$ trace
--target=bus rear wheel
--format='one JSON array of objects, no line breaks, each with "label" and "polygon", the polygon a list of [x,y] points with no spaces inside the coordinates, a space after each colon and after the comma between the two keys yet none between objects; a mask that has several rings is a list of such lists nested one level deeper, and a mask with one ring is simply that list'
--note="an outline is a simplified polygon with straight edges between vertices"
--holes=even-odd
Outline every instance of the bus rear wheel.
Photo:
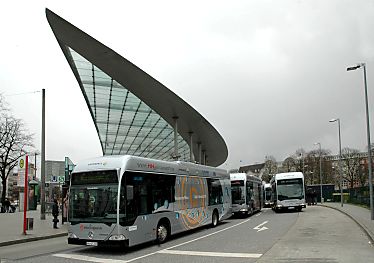
[{"label": "bus rear wheel", "polygon": [[157,227],[157,235],[156,239],[159,244],[160,244],[164,243],[167,239],[169,235],[169,230],[168,225],[164,222],[160,222]]},{"label": "bus rear wheel", "polygon": [[248,216],[252,216],[254,214],[254,210],[252,205],[251,207],[247,213]]},{"label": "bus rear wheel", "polygon": [[212,219],[212,227],[216,227],[218,224],[219,220],[218,216],[218,212],[216,210],[213,212]]}]

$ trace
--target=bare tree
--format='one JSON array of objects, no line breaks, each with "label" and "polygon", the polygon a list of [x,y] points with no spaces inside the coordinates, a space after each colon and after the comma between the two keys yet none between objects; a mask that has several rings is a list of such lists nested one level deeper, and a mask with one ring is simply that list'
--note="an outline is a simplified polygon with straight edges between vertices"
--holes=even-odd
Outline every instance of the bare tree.
[{"label": "bare tree", "polygon": [[362,164],[361,162],[360,168],[357,175],[358,177],[357,179],[361,187],[365,187],[368,182],[368,167],[366,162],[366,164]]},{"label": "bare tree", "polygon": [[266,182],[270,182],[270,181],[272,177],[277,171],[277,165],[275,157],[271,156],[267,156],[265,157],[265,161],[264,170],[262,176],[262,180]]},{"label": "bare tree", "polygon": [[342,160],[343,178],[349,182],[350,184],[350,188],[354,188],[354,182],[358,179],[361,161],[362,158],[359,153],[360,153],[359,150],[346,147],[342,149]]},{"label": "bare tree", "polygon": [[293,157],[295,161],[295,171],[302,172],[304,172],[305,161],[306,153],[304,149],[302,148],[299,149],[298,148],[293,156]]},{"label": "bare tree", "polygon": [[22,120],[16,118],[12,116],[5,103],[1,95],[0,96],[0,176],[2,183],[2,201],[4,201],[6,197],[7,181],[9,175],[17,164],[19,159],[26,154],[29,149],[33,146],[32,139],[33,141],[33,135],[29,134],[25,128]]},{"label": "bare tree", "polygon": [[288,157],[283,161],[282,166],[284,172],[289,172],[296,171],[297,160],[292,156],[291,156],[289,157]]}]

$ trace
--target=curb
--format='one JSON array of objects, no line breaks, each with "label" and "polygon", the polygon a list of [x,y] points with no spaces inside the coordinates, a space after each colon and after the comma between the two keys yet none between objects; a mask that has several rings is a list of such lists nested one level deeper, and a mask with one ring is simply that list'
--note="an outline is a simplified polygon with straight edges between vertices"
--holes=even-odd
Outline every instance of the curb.
[{"label": "curb", "polygon": [[374,245],[374,238],[372,235],[371,237],[371,232],[368,230],[364,224],[362,224],[352,216],[346,212],[338,208],[321,204],[319,206],[330,208],[338,211],[344,214],[353,220],[362,230],[365,233],[369,240],[372,246]]},{"label": "curb", "polygon": [[0,242],[0,247],[7,246],[11,245],[24,243],[29,242],[42,240],[54,238],[59,237],[67,236],[67,231],[66,233],[62,233],[45,236],[40,236],[27,238],[21,239],[12,240],[10,241]]}]

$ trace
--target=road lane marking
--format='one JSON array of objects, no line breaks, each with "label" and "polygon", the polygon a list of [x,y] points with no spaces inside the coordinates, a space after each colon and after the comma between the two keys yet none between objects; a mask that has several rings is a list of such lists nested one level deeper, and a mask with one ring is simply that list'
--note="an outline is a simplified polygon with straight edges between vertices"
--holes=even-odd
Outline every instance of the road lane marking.
[{"label": "road lane marking", "polygon": [[262,225],[264,225],[268,223],[268,221],[266,221],[253,228],[254,229],[259,231],[256,232],[261,232],[261,231],[269,229],[266,227]]},{"label": "road lane marking", "polygon": [[147,257],[154,255],[160,252],[160,251],[172,249],[189,243],[205,238],[222,232],[232,228],[238,226],[251,220],[252,219],[248,219],[232,226],[222,229],[217,231],[200,237],[189,241],[184,242],[180,244],[169,247],[165,249],[162,249],[158,251],[151,253],[135,258],[129,260],[126,262],[130,262]]},{"label": "road lane marking", "polygon": [[238,258],[259,258],[263,255],[262,254],[248,253],[232,253],[214,252],[210,252],[194,251],[190,251],[170,250],[166,249],[158,252],[158,253],[165,254],[179,255],[196,256],[200,256],[219,257]]},{"label": "road lane marking", "polygon": [[91,257],[74,254],[54,254],[53,256],[71,259],[75,259],[84,261],[88,261],[100,263],[127,263],[135,261],[144,258],[157,254],[163,251],[175,248],[207,237],[217,234],[235,227],[245,223],[251,220],[250,218],[246,220],[231,226],[225,228],[206,235],[179,244],[163,249],[157,251],[141,256],[127,260],[120,260],[110,259]]},{"label": "road lane marking", "polygon": [[222,229],[217,231],[200,237],[189,241],[184,242],[180,244],[172,246],[166,249],[173,249],[173,248],[181,246],[198,240],[214,235],[230,229],[240,225],[247,222],[251,220],[252,219],[248,219],[232,226]]},{"label": "road lane marking", "polygon": [[59,257],[69,259],[71,259],[85,261],[100,263],[126,263],[129,261],[110,259],[100,258],[87,256],[74,254],[64,254],[60,253],[62,254],[55,254],[52,256]]},{"label": "road lane marking", "polygon": [[262,213],[261,211],[260,213],[256,215],[256,217],[260,216]]}]

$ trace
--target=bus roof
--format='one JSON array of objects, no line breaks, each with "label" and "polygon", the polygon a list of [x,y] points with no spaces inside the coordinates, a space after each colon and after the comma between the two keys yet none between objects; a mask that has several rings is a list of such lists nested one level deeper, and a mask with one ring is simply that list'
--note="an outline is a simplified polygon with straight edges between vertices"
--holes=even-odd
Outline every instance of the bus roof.
[{"label": "bus roof", "polygon": [[231,173],[230,176],[230,180],[249,180],[261,182],[261,179],[253,175],[251,175],[244,173]]},{"label": "bus roof", "polygon": [[216,177],[229,177],[226,170],[197,164],[178,161],[171,162],[127,155],[112,155],[110,156],[105,156],[84,160],[77,164],[77,165],[74,169],[73,173],[102,170],[121,170],[121,174],[125,171],[143,172],[173,174],[189,176]]},{"label": "bus roof", "polygon": [[289,172],[285,173],[279,173],[274,176],[274,177],[276,180],[285,179],[302,178],[304,178],[304,176],[302,172]]}]

